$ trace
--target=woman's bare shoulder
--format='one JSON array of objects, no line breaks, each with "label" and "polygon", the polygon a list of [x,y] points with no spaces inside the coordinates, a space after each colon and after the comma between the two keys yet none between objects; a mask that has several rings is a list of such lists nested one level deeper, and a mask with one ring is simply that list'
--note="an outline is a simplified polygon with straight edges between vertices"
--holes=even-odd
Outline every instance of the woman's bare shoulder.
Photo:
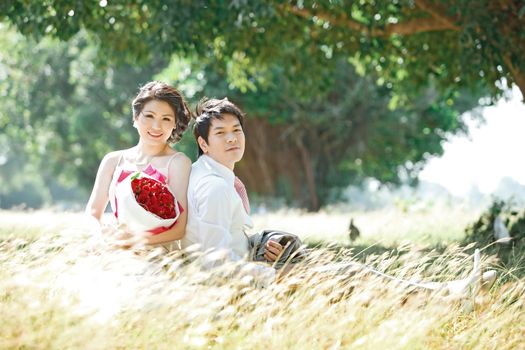
[{"label": "woman's bare shoulder", "polygon": [[190,168],[192,163],[191,162],[190,158],[185,154],[184,153],[179,151],[173,154],[170,160],[169,166],[172,168],[176,167],[178,168],[182,167],[186,168]]},{"label": "woman's bare shoulder", "polygon": [[113,151],[108,153],[103,157],[103,161],[111,163],[111,162],[115,162],[124,154],[125,150],[120,150],[116,151]]},{"label": "woman's bare shoulder", "polygon": [[122,158],[126,156],[126,154],[128,154],[131,149],[126,149],[122,150],[119,150],[110,152],[106,154],[103,158],[101,162],[101,166],[107,167],[110,168],[115,168],[121,159]]}]

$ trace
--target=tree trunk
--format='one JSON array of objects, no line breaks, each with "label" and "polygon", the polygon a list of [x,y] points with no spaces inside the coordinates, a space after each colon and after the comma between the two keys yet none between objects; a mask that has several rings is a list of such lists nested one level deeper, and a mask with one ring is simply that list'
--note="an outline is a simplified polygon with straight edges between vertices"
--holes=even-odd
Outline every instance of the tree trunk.
[{"label": "tree trunk", "polygon": [[[271,125],[263,119],[254,118],[247,121],[245,125],[246,139],[247,139],[245,153],[243,159],[236,168],[235,172],[243,181],[250,192],[255,192],[263,196],[280,196],[291,202],[299,203],[306,207],[309,201],[304,199],[304,190],[308,186],[303,179],[304,169],[300,152],[294,140],[287,137],[276,139],[276,135],[282,135],[287,133],[283,130],[283,126]],[[281,187],[286,185],[286,189]]]},{"label": "tree trunk", "polygon": [[310,211],[318,211],[320,208],[315,181],[314,171],[313,171],[311,158],[309,153],[301,139],[300,136],[296,136],[295,141],[300,153],[309,193],[309,201],[310,201],[308,209]]},{"label": "tree trunk", "polygon": [[267,157],[266,153],[268,149],[267,140],[268,136],[264,128],[255,126],[255,127],[251,129],[251,133],[254,137],[257,146],[253,148],[257,162],[262,174],[261,178],[263,182],[265,189],[265,193],[269,193],[273,194],[275,192],[274,189],[271,172],[266,159]]},{"label": "tree trunk", "polygon": [[525,72],[521,71],[518,67],[514,65],[509,54],[504,56],[504,61],[507,67],[511,73],[514,80],[514,81],[520,90],[522,94],[522,102],[524,102],[525,104]]}]

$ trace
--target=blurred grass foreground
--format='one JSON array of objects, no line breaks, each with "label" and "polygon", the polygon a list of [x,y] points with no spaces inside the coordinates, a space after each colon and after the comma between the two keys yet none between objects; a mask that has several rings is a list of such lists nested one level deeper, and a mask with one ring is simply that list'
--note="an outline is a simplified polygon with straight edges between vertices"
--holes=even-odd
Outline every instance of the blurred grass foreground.
[{"label": "blurred grass foreground", "polygon": [[312,258],[287,279],[263,288],[247,277],[237,277],[231,265],[205,271],[199,268],[198,257],[176,252],[166,255],[151,249],[140,254],[111,250],[94,244],[80,214],[0,211],[0,349],[174,349],[291,348],[326,349],[351,348],[372,349],[523,349],[525,329],[523,258],[513,259],[511,265],[502,266],[495,255],[482,254],[483,266],[498,269],[498,279],[490,291],[479,294],[474,298],[452,301],[440,296],[406,289],[392,282],[358,273],[352,276],[313,273],[311,267],[339,260],[364,262],[381,271],[406,279],[448,280],[467,276],[472,266],[472,251],[475,245],[458,246],[466,225],[474,220],[479,213],[452,209],[435,208],[406,213],[394,209],[363,213],[352,213],[362,235],[351,243],[346,234],[349,216],[335,211],[312,214],[296,211],[285,211],[254,216],[257,228],[272,227],[299,233],[310,246],[316,246]]}]

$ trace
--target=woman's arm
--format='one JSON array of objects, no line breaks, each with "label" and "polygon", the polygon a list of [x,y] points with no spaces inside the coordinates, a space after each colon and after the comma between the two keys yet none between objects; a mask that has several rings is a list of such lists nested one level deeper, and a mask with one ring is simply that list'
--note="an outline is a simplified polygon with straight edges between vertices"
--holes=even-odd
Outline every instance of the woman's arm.
[{"label": "woman's arm", "polygon": [[108,193],[114,171],[120,155],[119,151],[115,152],[112,152],[106,155],[102,160],[99,166],[93,188],[89,199],[85,209],[85,213],[95,218],[100,222],[101,219],[109,200]]},{"label": "woman's arm", "polygon": [[184,237],[186,227],[188,210],[187,199],[187,192],[190,172],[191,170],[191,160],[180,151],[171,162],[168,170],[169,174],[168,183],[177,200],[183,208],[183,212],[180,214],[174,227],[169,230],[156,235],[145,234],[146,244],[155,244],[168,242],[181,239]]}]

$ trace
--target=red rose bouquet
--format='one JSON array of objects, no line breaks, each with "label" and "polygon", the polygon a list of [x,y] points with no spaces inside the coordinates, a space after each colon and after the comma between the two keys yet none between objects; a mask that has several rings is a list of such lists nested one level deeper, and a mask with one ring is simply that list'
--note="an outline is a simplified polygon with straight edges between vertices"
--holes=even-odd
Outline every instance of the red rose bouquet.
[{"label": "red rose bouquet", "polygon": [[146,231],[155,234],[163,232],[174,226],[182,210],[174,195],[166,184],[165,177],[153,167],[150,166],[142,172],[135,172],[123,171],[120,175],[115,188],[115,214],[119,222],[126,225],[131,232],[142,232]]},{"label": "red rose bouquet", "polygon": [[174,197],[167,187],[158,181],[148,177],[139,177],[140,173],[138,173],[131,177],[131,188],[139,205],[148,211],[164,219],[171,219],[176,217],[177,215],[175,207],[175,199]]}]

